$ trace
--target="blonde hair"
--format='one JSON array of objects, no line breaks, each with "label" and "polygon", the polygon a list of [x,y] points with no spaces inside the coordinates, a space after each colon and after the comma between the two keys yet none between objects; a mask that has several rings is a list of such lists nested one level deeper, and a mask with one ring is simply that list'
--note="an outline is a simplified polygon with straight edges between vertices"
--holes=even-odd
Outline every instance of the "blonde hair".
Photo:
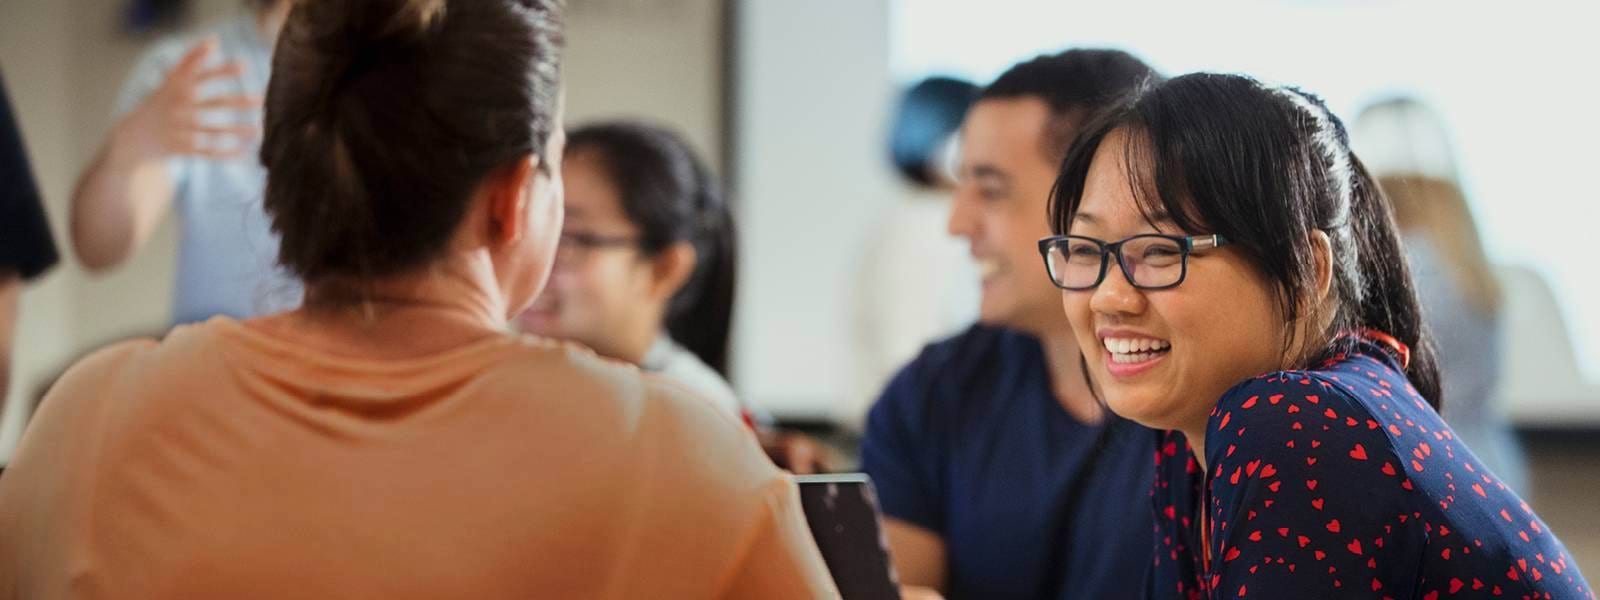
[{"label": "blonde hair", "polygon": [[1500,285],[1494,276],[1465,196],[1459,186],[1450,180],[1424,175],[1387,175],[1378,178],[1379,183],[1391,201],[1397,223],[1406,234],[1424,236],[1435,246],[1450,278],[1464,295],[1469,306],[1480,315],[1491,316],[1499,311],[1502,300]]}]

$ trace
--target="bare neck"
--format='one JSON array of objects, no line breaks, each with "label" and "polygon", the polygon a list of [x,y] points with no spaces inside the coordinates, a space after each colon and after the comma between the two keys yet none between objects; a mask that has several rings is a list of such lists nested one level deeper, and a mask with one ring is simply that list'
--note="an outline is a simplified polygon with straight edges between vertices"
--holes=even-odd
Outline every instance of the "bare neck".
[{"label": "bare neck", "polygon": [[1178,429],[1184,435],[1191,447],[1194,455],[1199,466],[1203,472],[1208,468],[1205,450],[1205,441],[1206,423],[1202,422],[1194,426],[1188,426]]},{"label": "bare neck", "polygon": [[506,333],[508,304],[494,276],[493,264],[486,255],[467,254],[449,257],[417,271],[372,282],[358,293],[339,285],[316,285],[307,290],[306,306],[288,313],[256,320],[252,324],[298,342],[340,353],[376,358],[407,358],[435,354]]},{"label": "bare neck", "polygon": [[656,328],[644,327],[630,328],[628,332],[619,332],[616,345],[609,352],[596,348],[601,354],[633,364],[643,366],[644,361],[660,338],[667,335],[664,329],[660,327],[659,322]]}]

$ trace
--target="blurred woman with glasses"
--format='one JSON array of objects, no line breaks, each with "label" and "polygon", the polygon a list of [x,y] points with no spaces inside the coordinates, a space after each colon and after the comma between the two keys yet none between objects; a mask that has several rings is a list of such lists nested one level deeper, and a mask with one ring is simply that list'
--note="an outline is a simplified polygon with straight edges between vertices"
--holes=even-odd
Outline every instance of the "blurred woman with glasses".
[{"label": "blurred woman with glasses", "polygon": [[778,464],[801,473],[825,468],[821,449],[807,438],[771,431],[769,418],[757,408],[738,399],[727,382],[729,337],[736,280],[736,232],[730,206],[713,174],[677,134],[658,126],[626,121],[593,124],[570,131],[563,169],[566,191],[566,219],[549,285],[517,322],[524,332],[582,343],[600,354],[633,364],[690,388],[760,432],[763,445]]},{"label": "blurred woman with glasses", "polygon": [[1059,235],[1040,242],[1048,274],[1058,287],[1096,389],[1111,411],[1164,431],[1157,456],[1156,545],[1146,596],[1157,598],[1277,598],[1594,597],[1563,545],[1520,498],[1485,469],[1436,413],[1440,398],[1437,368],[1388,203],[1348,144],[1344,127],[1317,97],[1295,89],[1269,87],[1242,76],[1195,74],[1157,84],[1088,127],[1064,162],[1052,201],[1051,224]]},{"label": "blurred woman with glasses", "polygon": [[667,129],[640,123],[616,122],[591,125],[570,131],[562,175],[566,183],[566,218],[550,283],[531,308],[517,319],[524,332],[579,342],[606,356],[658,371],[696,391],[733,415],[744,411],[726,381],[728,339],[736,279],[735,231],[728,205],[715,179],[686,143]]}]

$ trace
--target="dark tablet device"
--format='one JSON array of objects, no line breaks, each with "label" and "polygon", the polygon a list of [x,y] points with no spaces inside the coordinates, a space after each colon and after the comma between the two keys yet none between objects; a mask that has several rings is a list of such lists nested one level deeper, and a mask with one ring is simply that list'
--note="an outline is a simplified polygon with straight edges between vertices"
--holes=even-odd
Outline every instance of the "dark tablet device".
[{"label": "dark tablet device", "polygon": [[869,476],[862,473],[795,476],[805,515],[814,538],[844,600],[898,600],[900,596],[897,579],[889,555],[886,538],[880,523],[875,492]]}]

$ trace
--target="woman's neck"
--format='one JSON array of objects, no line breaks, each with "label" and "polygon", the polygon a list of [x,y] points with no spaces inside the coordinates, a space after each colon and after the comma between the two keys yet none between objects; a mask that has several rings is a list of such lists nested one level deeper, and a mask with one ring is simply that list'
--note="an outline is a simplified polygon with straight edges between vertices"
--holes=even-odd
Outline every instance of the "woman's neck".
[{"label": "woman's neck", "polygon": [[642,307],[643,312],[634,314],[634,318],[620,319],[612,324],[610,328],[613,336],[611,347],[603,351],[599,347],[595,349],[603,355],[641,366],[648,366],[643,363],[651,351],[661,339],[670,337],[665,324],[665,306],[655,307]]},{"label": "woman's neck", "polygon": [[1197,462],[1203,473],[1208,469],[1205,448],[1205,436],[1207,420],[1200,423],[1194,427],[1185,427],[1177,430],[1184,435],[1192,450]]},{"label": "woman's neck", "polygon": [[258,321],[260,326],[305,343],[328,347],[332,351],[379,358],[404,358],[434,354],[507,332],[507,303],[494,276],[493,266],[487,256],[460,255],[447,258],[415,272],[374,281],[358,286],[337,281],[308,286],[305,305],[294,311]]},{"label": "woman's neck", "polygon": [[658,329],[641,329],[636,333],[632,333],[618,337],[626,339],[617,339],[615,344],[606,348],[594,348],[599,354],[635,365],[643,367],[648,367],[643,363],[659,339],[667,336],[665,331]]}]

